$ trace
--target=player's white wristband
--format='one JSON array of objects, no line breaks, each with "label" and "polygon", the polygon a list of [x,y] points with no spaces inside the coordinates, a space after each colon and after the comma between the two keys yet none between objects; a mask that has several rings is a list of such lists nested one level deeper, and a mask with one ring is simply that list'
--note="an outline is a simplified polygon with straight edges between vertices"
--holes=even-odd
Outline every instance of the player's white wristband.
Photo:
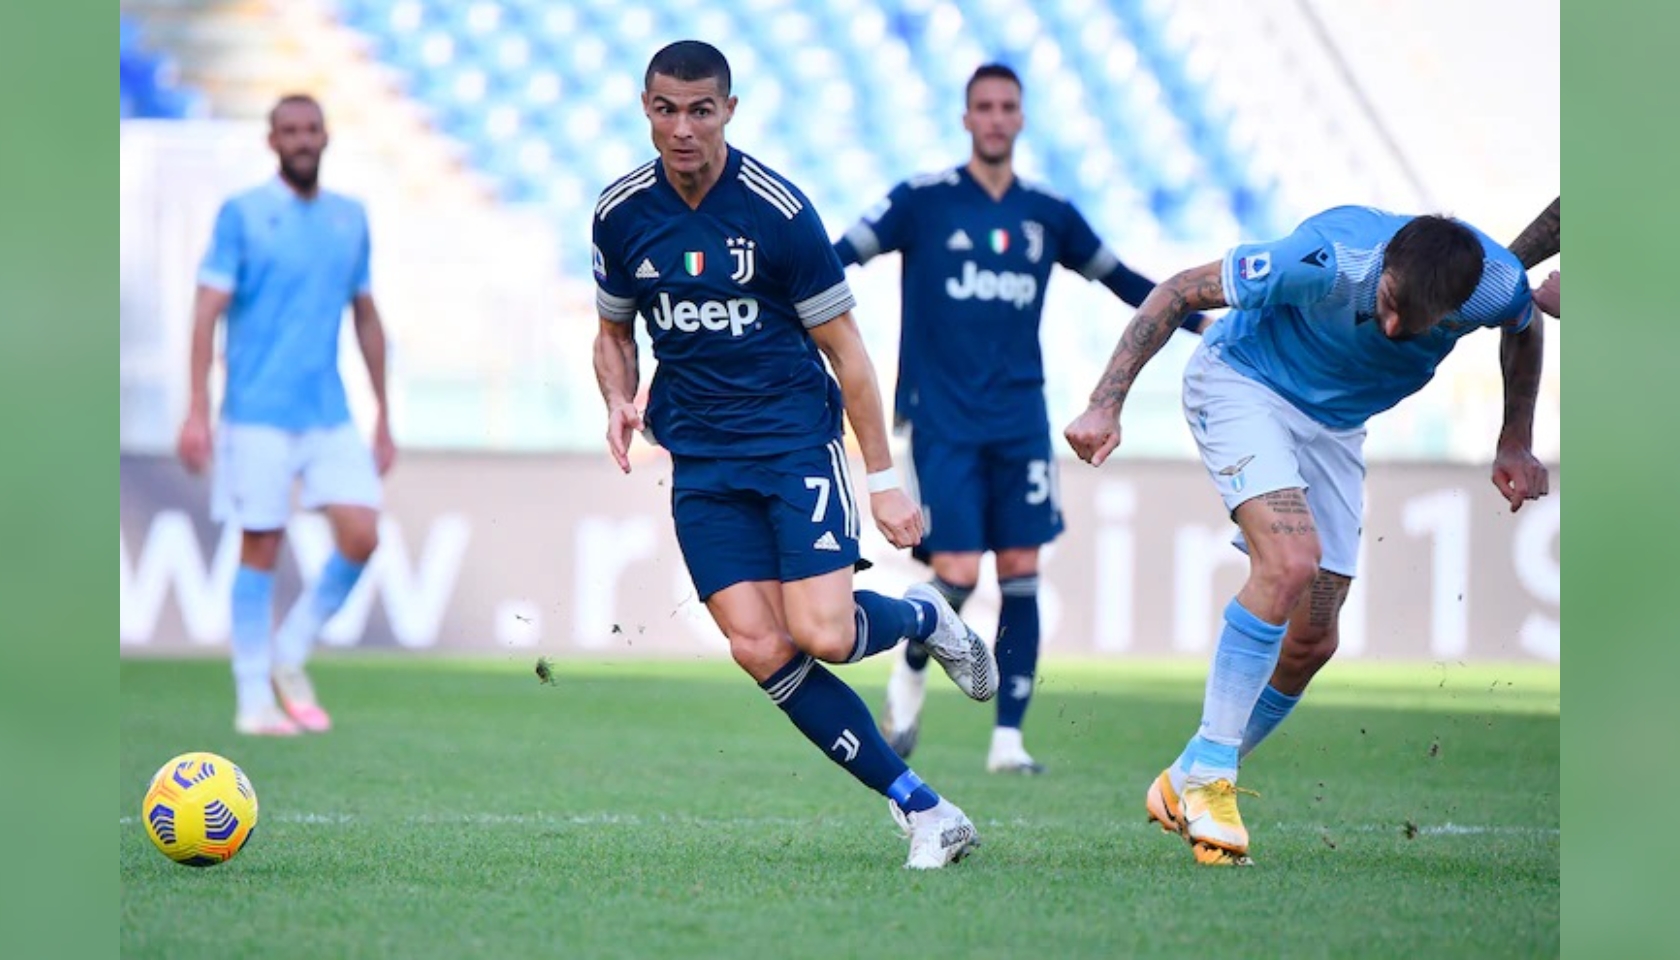
[{"label": "player's white wristband", "polygon": [[901,484],[896,469],[891,467],[867,475],[867,486],[869,493],[873,494],[899,488]]}]

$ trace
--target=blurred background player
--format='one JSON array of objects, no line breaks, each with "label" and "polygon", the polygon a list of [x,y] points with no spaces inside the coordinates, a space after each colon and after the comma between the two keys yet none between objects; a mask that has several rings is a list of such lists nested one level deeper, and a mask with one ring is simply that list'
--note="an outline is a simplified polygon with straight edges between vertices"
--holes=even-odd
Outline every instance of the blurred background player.
[{"label": "blurred background player", "polygon": [[[1101,283],[1131,307],[1141,304],[1154,285],[1116,259],[1072,203],[1041,185],[1017,177],[1013,168],[1014,145],[1024,126],[1021,82],[1012,68],[992,62],[976,69],[966,85],[963,125],[971,136],[972,155],[965,165],[903,181],[834,245],[843,265],[862,264],[883,253],[902,252],[902,314],[894,419],[909,430],[914,483],[928,528],[916,555],[934,569],[932,585],[959,613],[977,585],[983,552],[993,551],[1001,599],[995,653],[1002,683],[986,768],[994,772],[1042,773],[1045,768],[1024,749],[1021,727],[1034,690],[1040,644],[1039,551],[1064,529],[1047,408],[1040,334],[1044,289],[1056,263]],[[895,660],[881,725],[894,750],[907,759],[917,744],[928,654],[922,644],[910,642]],[[1193,332],[1204,319],[1195,313],[1184,320]]]},{"label": "blurred background player", "polygon": [[989,651],[937,592],[915,585],[902,600],[852,588],[861,522],[842,441],[842,415],[849,416],[867,467],[871,516],[893,546],[911,547],[921,539],[921,517],[893,469],[875,373],[851,314],[853,297],[815,209],[792,183],[726,143],[724,129],[736,109],[728,63],[717,49],[699,41],[679,41],[658,51],[646,69],[642,101],[658,156],[605,189],[596,207],[593,228],[599,326],[594,353],[597,379],[608,410],[608,448],[626,473],[631,436],[645,424],[634,400],[640,379],[633,318],[642,313],[657,361],[645,427],[673,458],[672,512],[680,548],[698,594],[729,642],[732,656],[809,740],[856,779],[883,795],[910,839],[908,868],[937,868],[964,857],[979,841],[965,813],[927,787],[888,746],[859,696],[818,662],[847,663],[896,647],[906,636],[924,642],[964,693],[980,701],[995,695],[998,674]]},{"label": "blurred background player", "polygon": [[[232,661],[237,701],[235,729],[247,735],[289,735],[331,727],[304,668],[313,640],[326,620],[342,605],[378,544],[379,479],[396,458],[386,412],[385,335],[370,287],[368,222],[361,203],[319,187],[320,160],[328,142],[322,108],[307,94],[283,97],[270,112],[268,142],[279,161],[278,177],[224,201],[199,273],[190,349],[190,402],[178,441],[179,457],[196,474],[214,462],[212,511],[218,521],[238,524],[244,535],[232,593]],[[273,578],[285,527],[292,511],[294,486],[300,484],[299,504],[324,511],[333,531],[335,551],[294,605],[271,642]],[[378,408],[371,455],[351,419],[337,357],[345,305],[349,305]],[[208,386],[217,320],[226,314],[226,374],[219,426],[213,437]]]},{"label": "blurred background player", "polygon": [[1206,468],[1239,528],[1237,544],[1250,557],[1250,576],[1227,608],[1206,685],[1201,726],[1177,760],[1151,784],[1145,799],[1150,818],[1186,837],[1198,862],[1219,865],[1248,864],[1249,838],[1237,808],[1238,759],[1276,727],[1338,645],[1337,619],[1355,573],[1362,527],[1365,422],[1423,388],[1462,336],[1487,326],[1502,329],[1506,406],[1494,462],[1493,479],[1513,509],[1548,492],[1548,469],[1532,455],[1532,415],[1542,358],[1539,325],[1522,265],[1508,250],[1459,221],[1433,216],[1405,217],[1362,207],[1337,207],[1309,219],[1281,241],[1237,246],[1222,260],[1176,274],[1151,295],[1126,330],[1085,410],[1064,435],[1080,458],[1099,467],[1121,443],[1120,412],[1138,374],[1191,309],[1235,308],[1207,332],[1184,374],[1184,411]]}]

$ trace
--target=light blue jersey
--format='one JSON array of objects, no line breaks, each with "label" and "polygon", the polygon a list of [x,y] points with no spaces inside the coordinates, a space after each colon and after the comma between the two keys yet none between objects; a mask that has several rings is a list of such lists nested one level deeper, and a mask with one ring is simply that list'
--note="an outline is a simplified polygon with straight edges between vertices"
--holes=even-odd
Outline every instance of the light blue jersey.
[{"label": "light blue jersey", "polygon": [[338,346],[344,309],[356,296],[370,292],[368,221],[360,202],[323,189],[306,201],[277,178],[232,197],[223,203],[198,278],[202,285],[231,293],[226,326],[227,379],[221,417],[230,422],[266,425],[294,431],[338,426],[351,420],[338,365]]},{"label": "light blue jersey", "polygon": [[1525,328],[1531,319],[1531,299],[1526,274],[1518,258],[1473,227],[1486,252],[1483,276],[1469,300],[1430,332],[1409,341],[1391,341],[1376,323],[1377,290],[1387,243],[1412,218],[1365,207],[1335,207],[1306,220],[1290,235],[1275,242],[1239,245],[1226,255],[1222,268],[1224,295],[1233,310],[1206,333],[1205,340],[1233,369],[1273,389],[1311,418],[1334,429],[1353,429],[1423,388],[1462,336],[1483,327]]}]

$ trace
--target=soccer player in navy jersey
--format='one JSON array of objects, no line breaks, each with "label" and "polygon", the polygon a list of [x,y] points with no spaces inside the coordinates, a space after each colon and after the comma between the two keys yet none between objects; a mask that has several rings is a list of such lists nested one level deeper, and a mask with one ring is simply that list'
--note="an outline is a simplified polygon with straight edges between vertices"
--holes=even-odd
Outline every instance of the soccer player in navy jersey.
[{"label": "soccer player in navy jersey", "polygon": [[[361,203],[319,186],[320,160],[329,141],[320,104],[305,94],[282,97],[270,114],[269,144],[280,162],[277,178],[229,198],[221,207],[199,274],[190,351],[190,401],[178,442],[178,454],[190,472],[202,472],[213,461],[213,514],[243,530],[240,560],[232,591],[232,660],[237,702],[235,726],[240,734],[284,736],[331,727],[303,668],[312,644],[325,621],[342,606],[377,546],[382,474],[392,466],[396,452],[387,419],[384,328],[371,292],[369,226]],[[301,506],[323,511],[333,530],[335,551],[272,637],[272,577],[297,486]],[[378,406],[371,452],[352,423],[339,370],[339,334],[347,305]],[[216,323],[226,314],[226,381],[219,428],[213,437],[208,388]]]},{"label": "soccer player in navy jersey", "polygon": [[[861,698],[821,663],[850,663],[895,647],[907,636],[924,643],[965,695],[986,701],[996,692],[997,667],[986,646],[935,591],[918,584],[902,600],[852,588],[862,520],[842,443],[842,416],[849,418],[868,471],[869,512],[887,540],[901,549],[920,542],[921,518],[894,471],[874,371],[851,314],[854,301],[819,217],[798,187],[724,140],[736,104],[728,62],[716,48],[698,41],[679,41],[657,51],[646,69],[642,101],[658,156],[604,189],[592,220],[599,327],[594,353],[596,374],[607,409],[607,443],[616,463],[628,473],[630,439],[639,429],[671,453],[672,511],[679,545],[698,594],[727,638],[734,658],[808,739],[853,777],[889,799],[891,813],[909,836],[908,868],[938,868],[965,857],[979,842],[974,826],[963,811],[925,785],[883,739]],[[634,405],[639,378],[634,319],[640,312],[657,362],[645,415]]]},{"label": "soccer player in navy jersey", "polygon": [[[902,252],[902,317],[894,419],[909,432],[913,474],[927,529],[916,555],[933,567],[932,585],[958,612],[977,586],[983,553],[993,551],[1002,603],[994,648],[1002,682],[986,769],[995,772],[1041,773],[1045,768],[1024,749],[1021,727],[1035,687],[1040,638],[1038,589],[1040,550],[1064,529],[1046,401],[1039,333],[1045,287],[1056,263],[1099,282],[1132,307],[1141,304],[1154,285],[1121,262],[1101,241],[1075,206],[1049,189],[1014,174],[1013,147],[1024,126],[1021,83],[1014,70],[1000,63],[978,67],[967,83],[964,125],[972,139],[971,157],[965,165],[912,178],[898,185],[834,245],[842,264],[862,264],[882,253]],[[916,744],[925,690],[926,648],[911,641],[895,661],[882,720],[884,733],[899,755],[909,757]],[[1183,322],[1194,333],[1204,318],[1197,313]]]},{"label": "soccer player in navy jersey", "polygon": [[1184,836],[1200,864],[1248,864],[1249,836],[1237,809],[1237,764],[1281,723],[1337,647],[1337,619],[1355,573],[1362,526],[1365,421],[1422,389],[1462,337],[1484,328],[1501,329],[1506,411],[1493,462],[1492,480],[1513,511],[1548,492],[1548,469],[1532,454],[1532,419],[1542,358],[1541,329],[1522,264],[1510,251],[1460,221],[1438,216],[1401,216],[1363,207],[1337,207],[1310,218],[1284,239],[1234,247],[1223,260],[1181,272],[1154,290],[1122,336],[1085,412],[1066,428],[1065,437],[1081,459],[1100,466],[1121,443],[1120,410],[1138,374],[1190,309],[1234,308],[1208,330],[1184,374],[1183,409],[1206,468],[1239,529],[1235,542],[1251,559],[1248,580],[1228,605],[1208,676],[1200,727],[1174,763],[1151,783],[1145,797],[1149,818]]}]

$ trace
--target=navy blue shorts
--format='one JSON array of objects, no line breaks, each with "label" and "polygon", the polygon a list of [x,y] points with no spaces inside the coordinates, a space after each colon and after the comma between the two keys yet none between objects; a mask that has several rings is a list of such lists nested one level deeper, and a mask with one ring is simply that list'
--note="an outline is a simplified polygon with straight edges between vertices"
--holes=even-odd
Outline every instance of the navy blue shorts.
[{"label": "navy blue shorts", "polygon": [[924,431],[911,430],[911,452],[916,491],[924,512],[925,536],[915,553],[920,560],[932,553],[990,551],[1041,546],[1054,540],[1063,530],[1056,467],[1048,433],[1032,437],[974,443],[957,443],[927,435]]},{"label": "navy blue shorts", "polygon": [[698,597],[702,600],[735,583],[765,581],[792,582],[853,566],[858,559],[862,516],[842,443],[838,439],[823,446],[767,457],[714,459],[673,456],[672,508],[677,538]]}]

